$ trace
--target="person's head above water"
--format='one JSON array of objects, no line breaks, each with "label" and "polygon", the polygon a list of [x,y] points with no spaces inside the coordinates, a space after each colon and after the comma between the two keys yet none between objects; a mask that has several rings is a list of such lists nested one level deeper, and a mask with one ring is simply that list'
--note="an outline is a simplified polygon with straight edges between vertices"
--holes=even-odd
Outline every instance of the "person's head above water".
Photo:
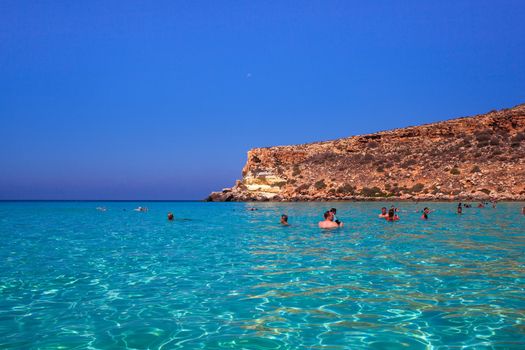
[{"label": "person's head above water", "polygon": [[391,218],[393,218],[395,213],[395,209],[394,208],[390,208],[388,211],[388,216]]},{"label": "person's head above water", "polygon": [[423,212],[428,214],[430,211],[428,207],[425,207],[423,211]]},{"label": "person's head above water", "polygon": [[342,227],[344,223],[339,223],[336,221],[334,221],[334,216],[333,212],[329,211],[327,211],[322,215],[324,216],[324,220],[319,222],[318,225],[320,228],[327,229]]},{"label": "person's head above water", "polygon": [[167,215],[168,220],[170,220],[170,221],[174,219],[174,216],[172,212],[169,212]]},{"label": "person's head above water", "polygon": [[383,214],[387,214],[387,208],[386,207],[382,207],[381,209],[381,213]]},{"label": "person's head above water", "polygon": [[332,213],[335,215],[336,215],[337,209],[335,208],[331,208],[330,211]]},{"label": "person's head above water", "polygon": [[284,214],[282,214],[280,219],[280,223],[286,225],[288,224],[288,216]]}]

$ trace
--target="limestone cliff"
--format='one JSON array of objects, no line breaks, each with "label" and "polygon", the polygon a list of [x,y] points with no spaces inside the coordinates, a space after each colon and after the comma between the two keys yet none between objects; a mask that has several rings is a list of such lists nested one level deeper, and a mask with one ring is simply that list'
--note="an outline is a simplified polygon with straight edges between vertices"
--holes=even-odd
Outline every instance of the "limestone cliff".
[{"label": "limestone cliff", "polygon": [[490,112],[486,114],[455,119],[442,122],[322,142],[291,146],[283,146],[251,149],[248,153],[248,159],[242,173],[243,178],[232,187],[210,194],[208,201],[236,201],[269,200],[279,201],[318,200],[409,199],[434,200],[525,200],[525,103],[510,109]]}]

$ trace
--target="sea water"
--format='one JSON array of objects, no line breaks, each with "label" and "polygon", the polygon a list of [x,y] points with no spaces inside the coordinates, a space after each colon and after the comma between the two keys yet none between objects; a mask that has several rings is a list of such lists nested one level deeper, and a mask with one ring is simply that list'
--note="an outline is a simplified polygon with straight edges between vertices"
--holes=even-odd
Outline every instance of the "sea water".
[{"label": "sea water", "polygon": [[[399,203],[401,221],[392,223],[376,217],[383,203],[286,203],[122,202],[0,202],[0,348],[35,349],[199,349],[346,349],[525,348],[525,216],[520,213],[523,203],[499,203],[497,207],[463,209],[465,214],[457,215],[455,203]],[[346,227],[329,231],[316,228],[322,213],[334,206]],[[421,210],[425,205],[434,210],[427,221],[421,220]],[[290,227],[279,226],[281,213],[289,215]],[[137,206],[148,206],[149,212],[132,211]],[[165,219],[169,210],[176,216],[172,222]]]}]

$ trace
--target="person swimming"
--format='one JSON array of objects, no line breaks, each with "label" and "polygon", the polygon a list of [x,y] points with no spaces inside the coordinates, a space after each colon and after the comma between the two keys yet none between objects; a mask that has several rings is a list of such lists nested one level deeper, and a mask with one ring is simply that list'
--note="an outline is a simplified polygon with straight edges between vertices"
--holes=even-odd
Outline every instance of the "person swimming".
[{"label": "person swimming", "polygon": [[398,221],[400,219],[398,215],[395,212],[395,208],[390,208],[388,212],[388,216],[386,218],[387,221]]},{"label": "person swimming", "polygon": [[380,218],[387,218],[388,216],[387,208],[386,207],[382,207],[381,209],[381,213],[377,216]]},{"label": "person swimming", "polygon": [[459,203],[457,209],[457,214],[462,214],[462,205],[463,204]]},{"label": "person swimming", "polygon": [[400,211],[398,207],[395,207],[395,205],[391,205],[391,209],[395,210],[394,211],[394,213],[398,213]]},{"label": "person swimming", "polygon": [[428,219],[428,215],[430,212],[429,208],[427,207],[425,207],[423,211],[423,213],[421,217],[421,219],[426,220]]},{"label": "person swimming", "polygon": [[134,210],[134,211],[141,212],[147,212],[148,210],[148,208],[146,207],[142,207],[140,206],[135,209]]},{"label": "person swimming", "polygon": [[336,215],[337,209],[335,208],[331,208],[330,211],[331,212],[333,217],[333,221],[339,225],[343,224],[342,223],[341,221],[337,219]]},{"label": "person swimming", "polygon": [[169,212],[167,215],[167,219],[170,221],[173,221],[174,220],[174,216],[172,212]]},{"label": "person swimming", "polygon": [[320,221],[318,224],[319,228],[329,229],[330,228],[334,228],[341,227],[343,226],[342,222],[340,225],[334,222],[333,219],[333,213],[329,211],[326,211],[324,214],[324,221]]},{"label": "person swimming", "polygon": [[284,226],[289,226],[290,224],[288,222],[288,216],[284,214],[282,214],[280,220],[280,224]]}]

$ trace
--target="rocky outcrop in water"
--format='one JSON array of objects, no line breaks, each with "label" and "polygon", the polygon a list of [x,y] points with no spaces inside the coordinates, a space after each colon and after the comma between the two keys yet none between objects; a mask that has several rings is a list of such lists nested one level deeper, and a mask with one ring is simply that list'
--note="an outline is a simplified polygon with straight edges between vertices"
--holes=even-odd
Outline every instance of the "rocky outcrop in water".
[{"label": "rocky outcrop in water", "polygon": [[510,109],[492,111],[487,114],[455,119],[437,123],[309,144],[252,149],[248,153],[248,159],[242,173],[243,177],[234,186],[211,194],[207,199],[211,201],[268,201],[357,200],[398,199],[419,200],[525,200],[525,103]]}]

